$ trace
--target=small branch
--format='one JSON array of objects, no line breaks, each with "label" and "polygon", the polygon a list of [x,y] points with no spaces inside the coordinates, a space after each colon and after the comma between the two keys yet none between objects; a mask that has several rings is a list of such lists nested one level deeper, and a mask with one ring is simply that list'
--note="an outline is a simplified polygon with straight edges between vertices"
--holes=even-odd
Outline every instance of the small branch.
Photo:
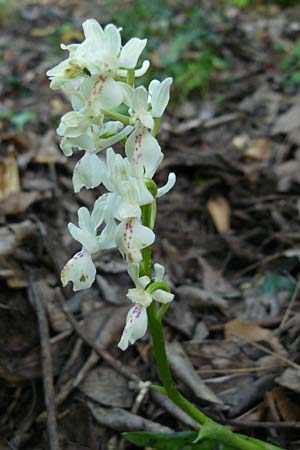
[{"label": "small branch", "polygon": [[38,319],[40,340],[42,357],[43,381],[46,408],[47,412],[47,422],[49,445],[49,450],[60,450],[57,428],[54,387],[53,380],[53,370],[51,350],[49,334],[49,329],[45,306],[41,295],[36,284],[31,283],[28,292],[33,304],[35,304]]},{"label": "small branch", "polygon": [[300,366],[296,363],[290,360],[286,357],[280,353],[275,352],[260,344],[253,340],[249,339],[244,336],[234,333],[230,333],[231,335],[248,343],[257,348],[263,352],[271,355],[287,365],[292,367],[298,370],[300,369]]},{"label": "small branch", "polygon": [[128,116],[115,112],[102,109],[101,112],[105,117],[114,120],[119,121],[126,125],[130,125],[130,119]]}]

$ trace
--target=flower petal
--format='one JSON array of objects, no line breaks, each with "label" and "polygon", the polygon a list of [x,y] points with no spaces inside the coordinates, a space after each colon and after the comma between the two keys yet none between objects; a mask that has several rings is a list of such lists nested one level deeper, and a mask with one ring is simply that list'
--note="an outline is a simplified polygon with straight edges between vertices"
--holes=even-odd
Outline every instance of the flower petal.
[{"label": "flower petal", "polygon": [[176,176],[172,171],[168,176],[168,180],[166,184],[162,187],[158,189],[156,197],[158,198],[164,195],[170,191],[173,187],[175,184],[176,180]]},{"label": "flower petal", "polygon": [[70,111],[64,115],[61,119],[60,125],[57,129],[57,134],[67,137],[78,137],[87,130],[91,122],[89,117],[84,114],[74,111]]},{"label": "flower petal", "polygon": [[140,86],[134,90],[134,96],[133,109],[138,115],[140,111],[147,111],[148,107],[148,94],[146,89],[144,86]]},{"label": "flower petal", "polygon": [[112,136],[107,138],[100,138],[99,143],[101,150],[106,148],[110,146],[115,144],[125,137],[127,137],[129,134],[133,129],[133,127],[131,126],[126,126],[124,129]]},{"label": "flower petal", "polygon": [[140,262],[142,258],[141,250],[146,247],[152,244],[155,239],[155,235],[151,229],[141,224],[138,220],[134,219],[125,220],[118,225],[116,229],[115,240],[118,248],[122,255],[126,255],[127,258],[130,263],[136,262]]},{"label": "flower petal", "polygon": [[117,107],[122,103],[123,99],[124,96],[123,91],[119,85],[119,83],[112,78],[110,77],[106,79],[107,80],[103,83],[103,87],[100,94],[99,95],[99,102],[101,106],[101,108],[106,109],[113,109]]},{"label": "flower petal", "polygon": [[131,163],[133,172],[138,177],[145,176],[149,178],[152,178],[163,158],[160,146],[157,140],[150,134],[148,130],[144,128],[140,128],[130,135],[126,143],[125,148],[126,155]]},{"label": "flower petal", "polygon": [[141,306],[148,307],[152,302],[152,298],[150,294],[144,290],[142,289],[137,288],[133,288],[128,290],[127,296],[132,302]]},{"label": "flower petal", "polygon": [[85,250],[92,254],[97,252],[100,250],[98,241],[96,236],[96,232],[92,233],[87,229],[82,229],[72,223],[68,223],[68,228],[73,238],[79,242]]},{"label": "flower petal", "polygon": [[87,19],[82,25],[82,26],[84,33],[86,39],[91,41],[92,43],[98,47],[103,46],[104,32],[102,28],[98,22],[94,19]]},{"label": "flower petal", "polygon": [[152,114],[153,117],[161,117],[165,110],[168,104],[170,97],[170,87],[172,83],[172,78],[168,77],[162,82],[157,81],[159,80],[154,80],[150,83],[149,87],[149,91],[151,96]]},{"label": "flower petal", "polygon": [[113,24],[109,24],[105,27],[104,32],[104,43],[107,53],[112,56],[118,56],[116,55],[120,52],[121,44],[121,38],[119,30]]},{"label": "flower petal", "polygon": [[72,259],[65,265],[61,273],[61,279],[63,286],[67,285],[69,281],[73,282],[73,290],[76,291],[89,288],[95,280],[96,270],[90,254],[84,251],[80,251],[74,255]]},{"label": "flower petal", "polygon": [[130,344],[134,344],[137,340],[144,336],[147,330],[147,312],[146,308],[136,305],[130,309],[126,320],[126,324],[121,338],[119,342],[118,347],[122,350],[126,350]]},{"label": "flower petal", "polygon": [[106,170],[106,166],[104,162],[99,159],[96,155],[86,152],[84,156],[78,161],[74,169],[73,177],[72,182],[73,180],[74,191],[79,192],[83,186],[87,189],[92,189],[96,187],[101,184],[105,176]]},{"label": "flower petal", "polygon": [[164,278],[165,271],[165,267],[162,265],[158,263],[156,263],[154,264],[154,268],[155,278],[154,276],[155,281],[162,281]]},{"label": "flower petal", "polygon": [[170,303],[174,298],[174,294],[168,292],[161,289],[158,289],[152,293],[152,298],[156,301],[163,304]]},{"label": "flower petal", "polygon": [[78,224],[81,229],[85,229],[88,230],[93,233],[95,230],[96,229],[93,225],[91,221],[91,216],[88,209],[85,207],[80,207],[78,211]]},{"label": "flower petal", "polygon": [[127,42],[123,48],[122,47],[121,53],[119,58],[120,66],[124,67],[128,69],[133,69],[136,65],[139,58],[146,45],[147,41],[147,39],[132,38]]}]

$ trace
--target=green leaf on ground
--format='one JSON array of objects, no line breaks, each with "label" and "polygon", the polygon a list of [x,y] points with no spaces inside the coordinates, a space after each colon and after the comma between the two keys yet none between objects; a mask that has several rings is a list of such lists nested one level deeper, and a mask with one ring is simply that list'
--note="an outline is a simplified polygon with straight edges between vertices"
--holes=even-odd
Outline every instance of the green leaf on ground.
[{"label": "green leaf on ground", "polygon": [[204,440],[200,443],[196,443],[192,442],[197,438],[198,432],[187,432],[165,433],[143,432],[127,432],[122,435],[130,442],[141,447],[150,447],[159,450],[233,450],[232,447],[225,446],[213,440]]}]

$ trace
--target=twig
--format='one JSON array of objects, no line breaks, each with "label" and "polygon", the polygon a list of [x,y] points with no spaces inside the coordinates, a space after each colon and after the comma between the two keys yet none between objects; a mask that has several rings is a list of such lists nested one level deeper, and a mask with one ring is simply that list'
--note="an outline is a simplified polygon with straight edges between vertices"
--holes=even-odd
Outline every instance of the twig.
[{"label": "twig", "polygon": [[60,305],[63,311],[73,328],[81,339],[88,345],[102,358],[116,370],[128,379],[137,383],[142,381],[138,376],[134,374],[121,364],[121,362],[117,360],[106,351],[94,342],[91,341],[82,330],[73,314],[69,309],[65,303],[65,301],[60,291],[57,289],[57,298]]},{"label": "twig", "polygon": [[268,256],[259,261],[252,264],[246,267],[238,272],[234,274],[234,278],[238,278],[243,275],[249,272],[258,267],[260,267],[284,255],[284,253],[282,252],[278,252],[276,253]]},{"label": "twig", "polygon": [[300,277],[299,277],[296,285],[291,299],[289,303],[283,318],[280,325],[278,329],[280,330],[284,325],[288,318],[292,308],[297,298],[299,292],[300,286]]},{"label": "twig", "polygon": [[268,421],[264,422],[254,421],[244,422],[246,421],[226,420],[220,420],[221,423],[226,424],[240,428],[267,428],[288,429],[300,429],[300,422],[280,422]]},{"label": "twig", "polygon": [[271,355],[288,365],[298,370],[300,369],[300,366],[283,355],[279,353],[277,353],[258,343],[245,337],[238,334],[234,333],[231,332],[230,334],[235,337],[239,339],[241,339],[248,343],[264,352]]},{"label": "twig", "polygon": [[198,369],[195,371],[199,374],[229,374],[246,373],[257,372],[269,370],[278,370],[282,368],[281,365],[276,365],[272,364],[274,365],[268,365],[255,367],[235,368],[213,369]]},{"label": "twig", "polygon": [[51,349],[50,345],[48,321],[42,295],[40,295],[38,288],[34,283],[30,283],[28,292],[33,304],[35,304],[39,326],[40,341],[41,345],[42,360],[43,378],[45,401],[47,413],[47,422],[49,445],[50,450],[60,450],[57,428],[54,387],[53,380],[53,371]]},{"label": "twig", "polygon": [[151,386],[151,382],[149,381],[145,381],[147,382],[140,382],[138,386],[139,390],[134,403],[131,409],[131,411],[133,414],[137,414],[140,408],[142,403],[143,403],[144,399],[148,393]]}]

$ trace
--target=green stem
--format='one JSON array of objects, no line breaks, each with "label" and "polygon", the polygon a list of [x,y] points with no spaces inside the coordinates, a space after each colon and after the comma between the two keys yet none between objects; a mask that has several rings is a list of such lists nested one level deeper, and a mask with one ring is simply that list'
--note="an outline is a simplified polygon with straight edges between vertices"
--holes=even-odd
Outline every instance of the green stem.
[{"label": "green stem", "polygon": [[126,80],[128,84],[132,87],[134,87],[135,75],[135,70],[133,69],[128,69],[127,72],[127,78]]},{"label": "green stem", "polygon": [[154,118],[154,127],[151,133],[154,137],[158,134],[160,127],[160,118]]},{"label": "green stem", "polygon": [[[173,379],[168,361],[163,331],[161,321],[162,315],[157,309],[155,302],[152,302],[147,309],[147,313],[151,332],[154,353],[157,364],[159,375],[167,395],[177,406],[202,426],[202,435],[199,435],[200,438],[208,437],[215,437],[221,442],[240,450],[283,450],[282,448],[245,436],[233,433],[230,430],[214,421],[199,410],[178,392]],[[140,276],[146,275],[151,279],[151,247],[146,247],[142,252],[143,259],[140,268]],[[152,212],[152,204],[142,206],[142,224],[149,227],[153,225],[151,222]],[[148,287],[148,291],[154,291],[156,282]],[[160,283],[158,283],[157,289],[160,288]]]},{"label": "green stem", "polygon": [[128,116],[115,112],[103,109],[102,108],[101,112],[105,117],[113,120],[119,121],[126,125],[130,125],[130,119]]}]

